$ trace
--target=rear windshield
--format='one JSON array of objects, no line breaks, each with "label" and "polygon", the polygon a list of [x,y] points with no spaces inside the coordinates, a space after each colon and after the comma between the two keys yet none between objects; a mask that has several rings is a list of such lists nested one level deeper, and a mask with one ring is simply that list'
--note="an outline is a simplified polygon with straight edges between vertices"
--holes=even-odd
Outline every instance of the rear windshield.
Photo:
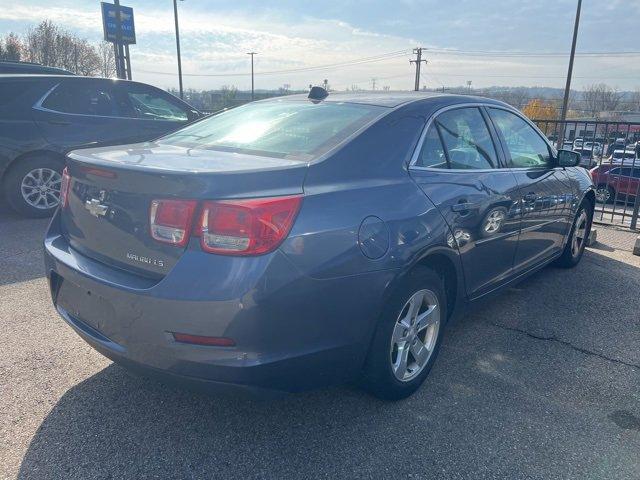
[{"label": "rear windshield", "polygon": [[308,161],[326,152],[369,122],[389,110],[384,107],[357,104],[296,102],[280,100],[262,103],[251,103],[203,120],[159,139],[159,143],[193,148],[229,151],[303,161]]}]

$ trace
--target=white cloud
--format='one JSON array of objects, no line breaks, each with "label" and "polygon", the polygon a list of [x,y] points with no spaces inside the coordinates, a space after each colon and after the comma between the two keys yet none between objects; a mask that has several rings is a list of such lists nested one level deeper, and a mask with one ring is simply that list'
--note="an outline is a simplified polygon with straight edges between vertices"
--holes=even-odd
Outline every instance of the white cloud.
[{"label": "white cloud", "polygon": [[[392,35],[361,28],[339,19],[283,16],[274,11],[267,13],[225,13],[190,9],[187,4],[180,4],[180,12],[183,70],[186,74],[185,86],[196,88],[215,88],[225,84],[234,84],[243,89],[250,86],[248,51],[256,51],[257,88],[273,88],[289,82],[296,89],[328,78],[331,85],[342,88],[355,84],[367,88],[375,77],[379,86],[388,85],[395,89],[408,89],[413,85],[413,68],[408,62],[412,48],[426,43],[410,36]],[[423,82],[429,86],[462,85],[468,78],[477,87],[499,84],[510,85],[538,85],[561,86],[566,69],[566,58],[501,58],[457,56],[427,51],[428,64],[424,70]],[[136,7],[135,14],[138,44],[131,47],[134,78],[164,87],[177,85],[176,73],[173,13],[171,8],[158,9],[157,5],[151,8]],[[15,3],[11,9],[0,10],[0,21],[24,29],[47,18],[81,36],[97,41],[103,36],[98,2],[91,6],[73,8],[61,6],[46,7]],[[591,59],[576,62],[576,86],[599,81],[595,78],[580,80],[579,76],[596,77],[599,73],[604,81],[613,70],[620,77],[631,77],[639,72],[638,62],[620,65],[625,59]],[[338,63],[406,49],[406,55],[375,62],[324,70],[261,76],[260,72]],[[456,28],[463,36],[466,22],[476,23],[475,16],[459,20]],[[192,76],[200,74],[231,74],[245,72],[242,76],[218,77]],[[608,83],[631,86],[635,80],[613,79]],[[397,24],[393,31],[402,32],[402,21]],[[162,72],[166,75],[145,72]]]}]

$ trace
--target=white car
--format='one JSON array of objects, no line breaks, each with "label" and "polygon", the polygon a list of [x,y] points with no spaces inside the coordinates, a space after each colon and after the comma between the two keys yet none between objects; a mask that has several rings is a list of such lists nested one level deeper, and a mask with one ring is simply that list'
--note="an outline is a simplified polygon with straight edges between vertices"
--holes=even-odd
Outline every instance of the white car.
[{"label": "white car", "polygon": [[589,141],[584,143],[582,148],[586,150],[592,150],[594,156],[600,156],[602,153],[602,144],[599,142],[593,142]]}]

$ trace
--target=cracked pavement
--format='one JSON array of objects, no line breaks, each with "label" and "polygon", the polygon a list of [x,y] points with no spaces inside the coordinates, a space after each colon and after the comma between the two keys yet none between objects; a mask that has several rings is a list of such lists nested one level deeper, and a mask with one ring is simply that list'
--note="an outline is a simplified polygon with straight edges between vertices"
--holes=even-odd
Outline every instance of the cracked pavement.
[{"label": "cracked pavement", "polygon": [[474,309],[449,328],[438,359],[427,382],[417,394],[402,403],[383,403],[348,385],[264,401],[197,395],[131,376],[84,344],[58,317],[50,304],[39,246],[47,221],[19,219],[0,205],[0,319],[4,328],[0,340],[0,478],[40,479],[141,478],[453,478],[627,479],[640,477],[640,257],[602,245],[588,250],[581,264],[574,270],[546,269]]}]

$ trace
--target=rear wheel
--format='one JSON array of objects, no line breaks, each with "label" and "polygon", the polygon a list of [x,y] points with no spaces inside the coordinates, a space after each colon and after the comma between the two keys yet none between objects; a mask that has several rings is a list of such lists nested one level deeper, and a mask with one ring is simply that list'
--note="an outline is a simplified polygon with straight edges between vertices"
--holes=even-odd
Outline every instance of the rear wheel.
[{"label": "rear wheel", "polygon": [[562,268],[572,268],[578,264],[584,252],[591,228],[592,220],[592,211],[591,204],[587,202],[583,202],[579,208],[577,213],[568,239],[562,254],[555,263]]},{"label": "rear wheel", "polygon": [[416,267],[401,283],[383,311],[366,363],[363,381],[365,389],[380,398],[390,400],[399,400],[407,397],[416,391],[424,381],[433,365],[440,346],[446,314],[446,298],[442,279],[433,271],[426,267]]},{"label": "rear wheel", "polygon": [[7,172],[4,182],[5,195],[10,206],[19,213],[28,217],[41,218],[51,216],[59,204],[60,196],[60,189],[62,177],[63,162],[44,156],[36,156],[24,160],[20,160]]}]

